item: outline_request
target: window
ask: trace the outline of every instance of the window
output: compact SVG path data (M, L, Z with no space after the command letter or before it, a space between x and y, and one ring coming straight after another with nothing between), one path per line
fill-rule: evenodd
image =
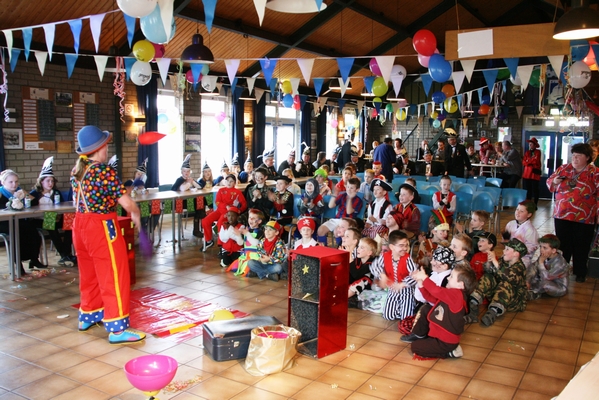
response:
M221 166L225 160L229 165L231 158L231 149L230 118L226 101L222 100L202 98L201 103L202 114L201 125L201 144L202 166L206 161L211 168L214 177L219 177ZM217 116L223 113L227 116L220 123ZM199 177L200 173L194 173L195 176Z
M274 165L277 170L280 163L287 159L289 153L292 148L296 147L296 161L299 157L300 151L297 145L298 141L295 134L298 130L297 123L298 125L297 111L291 108L278 107L278 117L277 114L277 106L267 106L265 112L266 118L265 141L265 148L268 149L275 147L275 161Z
M179 109L180 100L175 97L172 91L162 89L157 99L158 117L158 132L166 134L167 136L158 141L159 165L159 182L162 184L174 183L176 179L180 176L180 162L171 162L174 160L183 160L182 139L181 117Z

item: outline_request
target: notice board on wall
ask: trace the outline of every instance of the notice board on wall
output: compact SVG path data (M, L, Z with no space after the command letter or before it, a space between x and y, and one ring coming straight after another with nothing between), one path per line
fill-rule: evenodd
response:
M22 87L23 117L23 138L26 150L50 150L55 148L56 133L55 126L54 93L53 89L28 87Z
M100 109L98 99L98 94L90 92L75 92L73 98L73 118L74 140L77 145L77 134L81 128L87 125L92 125L100 127Z

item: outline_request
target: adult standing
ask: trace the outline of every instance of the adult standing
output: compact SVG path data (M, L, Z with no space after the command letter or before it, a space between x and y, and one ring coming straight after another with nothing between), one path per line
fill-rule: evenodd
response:
M339 152L338 151L337 160L337 164L339 169L342 170L348 162L351 162L351 150L352 144L350 140L346 139Z
M555 231L561 243L560 248L567 263L573 260L573 271L576 276L576 282L584 282L586 278L588 255L593 238L594 225L597 221L597 206L599 199L599 169L592 164L592 149L589 144L578 143L571 147L572 161L559 167L547 180L547 185L550 191L555 193L554 219Z
M464 178L464 167L472 174L473 172L469 157L464 146L457 143L458 133L452 128L446 128L444 132L448 137L448 146L446 146L444 158L445 164L445 174Z
M523 187L527 192L527 200L533 200L535 204L538 204L539 196L539 184L541 176L541 153L539 149L539 144L536 138L533 138L527 141L529 145L529 150L525 153L522 161L523 169L522 177L523 183Z
M146 334L129 328L130 322L129 312L130 278L126 245L117 220L116 207L118 203L129 213L136 226L140 226L140 212L136 204L127 193L117 174L116 170L106 164L108 151L107 145L112 135L94 126L85 126L78 133L79 146L76 151L80 156L72 172L71 181L77 206L76 214L73 230L73 237L79 263L81 301L79 311L79 331L87 331L101 321L109 334L108 340L112 344L126 344L142 341Z
M429 150L428 147L428 142L425 138L424 141L423 139L420 146L417 150L416 156L416 160L417 162L423 160L424 158L425 153Z
M499 160L499 165L503 164L504 168L500 176L503 180L501 187L504 188L515 188L522 175L522 158L517 150L512 146L511 142L505 140L502 145L503 153Z
M445 143L441 138L437 142L437 148L434 155L434 160L444 162L445 160L445 152L446 148Z
M373 156L373 161L380 161L382 166L382 173L385 177L388 182L392 182L393 178L393 167L396 161L396 155L394 150L391 144L393 140L389 137L384 139L384 143L376 147Z

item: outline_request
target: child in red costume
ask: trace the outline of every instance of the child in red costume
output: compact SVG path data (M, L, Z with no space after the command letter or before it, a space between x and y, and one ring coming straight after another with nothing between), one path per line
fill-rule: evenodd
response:
M446 175L441 177L439 184L440 184L441 190L433 194L432 203L433 201L433 209L441 211L445 215L447 222L451 225L453 220L453 216L457 208L457 199L455 194L450 190L452 182L450 177Z
M494 247L496 246L497 242L496 236L489 232L481 232L476 237L478 238L477 242L478 252L476 252L470 261L470 264L476 275L477 282L484 274L484 264L489 261L492 261L489 258L489 253L494 251Z
M237 208L241 214L243 213L247 207L247 202L242 192L235 188L237 179L234 174L229 174L225 180L225 187L218 190L215 201L217 208L211 213L206 216L202 221L202 225L204 233L204 251L214 245L213 237L212 224L216 221L219 228L225 220L227 211L231 208Z
M236 207L230 207L226 214L226 219L219 228L219 243L221 243L222 249L220 254L221 262L221 267L226 268L234 261L238 259L244 242L243 236L240 230L243 226L242 224L238 223L239 211Z

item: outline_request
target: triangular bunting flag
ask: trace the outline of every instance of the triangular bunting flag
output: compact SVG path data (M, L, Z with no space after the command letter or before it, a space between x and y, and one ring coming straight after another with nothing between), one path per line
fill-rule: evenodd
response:
M206 27L209 33L211 33L211 30L215 14L215 11L217 0L202 0L204 6L205 22Z
M45 38L46 45L48 50L49 59L51 62L52 58L52 53L55 36L55 26L54 22L49 24L44 24L43 27Z
M368 93L372 93L372 89L373 83L376 77L372 76L368 76L364 78L364 84Z
M240 60L238 59L225 59L225 64L229 81L230 82L232 83L235 77L238 70L240 64ZM202 66L201 63L200 66Z
M255 94L256 102L260 102L261 99L265 91L263 89L259 88L255 88Z
M275 68L276 64L276 60L271 60L267 58L259 60L263 74L267 85L271 85L270 84L272 78L272 74Z
M95 55L94 58L97 67L97 71L101 82L103 81L103 78L108 58L108 56L99 55Z
M465 128L467 128L468 122L469 119L467 118L462 118L462 126Z
M496 69L492 69L488 70L484 70L482 71L488 88L490 93L493 93L493 88L498 74L498 70Z
M67 74L69 79L70 79L76 63L78 56L77 54L70 54L66 53L64 54L67 67Z
M12 60L12 53L13 41L13 37L12 30L3 30L4 35L5 35L8 51L9 56L9 60Z
M382 76L385 82L389 82L393 66L395 60L395 56L376 56L375 58Z
M339 115L343 115L342 114L341 110L342 111L344 106L346 102L346 99L339 99L338 101L339 111Z
M25 50L25 56L27 62L29 57L32 37L32 28L23 28L22 31L23 38Z
M79 53L80 37L81 32L82 28L82 20L80 19L74 19L76 20L72 20L68 21L70 27L72 32L74 43L74 49L77 55ZM134 22L135 24L135 18L133 18ZM131 40L130 42L130 48L131 46Z
M521 117L524 106L516 106L516 109L519 120Z
M312 71L314 63L314 59L297 59L297 62L300 69L302 73L304 79L307 85L309 85Z
M248 89L249 94L251 95L254 89L255 82L256 78L246 78L246 82Z
M348 78L345 82L342 78L337 78L339 83L341 93L341 97L343 97L344 96L350 81Z
M42 51L34 51L35 56L37 61L38 67L40 71L42 76L44 75L45 67L47 59L47 54L49 53Z
M278 84L278 78L271 78L270 83L271 96L272 95L279 91L277 90ZM279 97L278 101L283 100L281 99L283 98Z
M160 16L162 20L164 31L167 39L166 42L170 40L171 36L173 16L174 0L158 0L158 3L160 11Z
M291 84L292 88L292 94L294 94L294 95L298 93L299 84L300 82L300 78L290 78L289 80Z
M554 56L548 56L549 61L558 78L560 77L561 73L560 69L561 69L564 57L563 55L558 55ZM596 51L594 47L592 51ZM597 45L591 45L591 47L595 46ZM597 51L599 51L599 48L597 48ZM597 54L599 53L594 53Z
M396 96L399 96L399 92L400 92L404 77L403 75L394 75L392 76L391 77L391 81L393 85L394 91Z
M463 71L454 71L453 73L452 71L452 76L456 93L460 93L466 73Z
M520 79L522 83L522 90L525 91L528 85L534 66L535 65L526 65L524 66L519 66L517 70L517 74Z
M336 58L337 62L341 76L342 79L344 83L348 81L350 72L354 62L354 58Z
M300 109L303 110L305 105L306 105L308 98L308 96L304 95L299 95L300 105Z
M321 10L323 0L315 0L316 2L318 12L319 11Z
M259 19L259 25L261 26L262 24L265 12L265 8L267 0L253 0Z
M362 100L358 100L357 103L357 107L360 112L362 111L365 103L366 102Z
M194 87L200 81L202 68L203 68L203 65L198 63L192 63L190 66L192 73Z
M505 58L503 59L506 65L509 70L512 77L515 77L517 73L517 69L519 60L519 58Z
M10 59L11 72L14 72L17 62L21 52L21 49L12 49Z
M314 78L313 80L316 96L320 96L321 90L322 92L322 87L324 82L324 78Z
M477 92L479 99L479 104L482 104L483 98L482 100L483 94L483 89L485 88L479 88L478 87Z
M236 76L231 83L231 87L237 89L237 85L238 79ZM239 97L241 94L242 93L239 93Z
M168 72L171 60L170 58L159 58L155 60L158 67L163 84L166 85L168 74Z
M93 39L95 46L96 54L99 49L101 29L102 22L106 14L98 14L96 15L92 15L89 17L90 21L90 27Z
M126 76L127 80L130 80L131 69L133 65L137 60L133 57L123 57L125 68Z
M136 24L136 18L127 15L127 14L123 13L123 17L124 17L127 29L127 37L128 43L130 48L132 48L132 41L134 36Z
M217 83L218 77L213 75L203 75L201 79L202 85L205 89L207 87L210 91L214 91L215 88L218 88L220 92L220 87Z
M468 82L470 82L475 67L476 61L477 60L460 60L463 69L466 74L466 79L467 77Z
M428 97L432 84L433 81L430 75L431 74L426 73L425 74L421 74L421 78L424 88L425 93L427 97Z

